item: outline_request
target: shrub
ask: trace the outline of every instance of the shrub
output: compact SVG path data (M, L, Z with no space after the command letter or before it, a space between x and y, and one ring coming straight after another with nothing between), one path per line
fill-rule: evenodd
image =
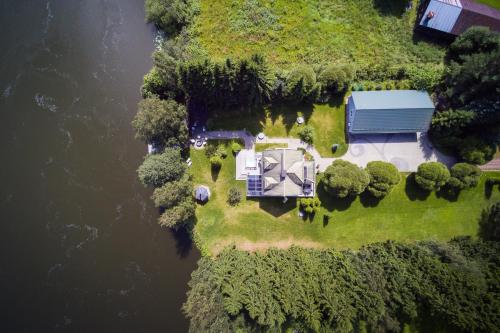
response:
M174 33L178 31L189 22L189 20L195 16L199 9L198 8L195 1L189 0L145 0L145 6L146 18L148 22L151 22L161 29L170 34Z
M483 140L479 138L473 136L469 136L463 140L461 147L459 149L459 154L460 158L469 163L473 164L477 164L481 165L486 163L492 159L495 153L495 149L494 145L487 143Z
M233 187L229 189L227 202L232 206L235 206L239 204L241 200L242 196L242 195L239 189L235 187Z
M410 66L407 71L408 76L411 84L414 89L420 90L433 91L439 83L442 78L443 74L443 66L435 66L427 65L425 66Z
M209 142L206 147L205 150L205 155L210 158L216 155L218 146L213 143L214 142Z
M346 65L332 64L324 68L318 77L318 82L321 86L322 93L325 94L334 95L345 91L348 87L352 80L354 75L353 71L351 67Z
M162 154L147 155L143 163L138 169L139 180L146 186L151 186L158 187L168 182L180 179L185 174L186 167L181 158L180 151L172 148L166 148Z
M480 221L480 235L484 240L500 241L500 201L491 206L487 209L483 211Z
M439 162L427 162L419 165L418 170L415 176L415 180L418 185L423 189L429 191L437 191L443 186L447 183L450 177L450 173L446 166Z
M318 92L316 81L316 75L314 71L310 66L304 65L299 65L290 71L286 79L286 84L285 88L286 92L286 96L291 100L298 102L312 101L316 99Z
M382 198L389 194L393 187L399 183L401 178L398 169L392 164L387 162L379 161L372 161L367 164L366 171L370 178L370 182L367 187L368 192L372 194L375 198Z
M233 142L231 146L231 147L233 154L236 154L240 152L242 148L240 144L236 142Z
M300 209L309 215L313 215L318 212L319 208L321 204L320 199L316 197L312 198L300 198L299 203Z
M370 177L365 171L356 165L344 160L338 159L333 162L325 171L322 180L323 188L329 193L337 197L342 198L349 196L354 196L363 192L370 182Z
M313 143L314 131L314 129L310 126L304 126L298 133L298 135L302 141L307 142L305 143L311 144Z
M454 189L460 190L477 186L480 178L481 170L477 166L466 163L456 163L450 170L450 174L451 176L447 184Z
M219 170L221 168L222 164L222 160L220 156L215 155L210 158L210 162L212 169L217 170Z
M225 159L227 156L227 150L225 146L221 144L219 145L218 146L215 154L223 159Z

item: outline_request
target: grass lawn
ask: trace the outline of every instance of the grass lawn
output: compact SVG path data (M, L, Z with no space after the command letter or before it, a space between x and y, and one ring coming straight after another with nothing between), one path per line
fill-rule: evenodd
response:
M312 220L299 218L295 200L291 199L285 205L280 198L245 199L236 207L230 207L226 202L229 188L235 186L245 193L245 182L234 180L235 158L231 155L226 158L219 173L215 174L211 172L209 162L203 151L191 150L191 157L193 161L192 171L195 184L207 184L213 193L208 203L197 208L197 223L194 230L196 240L206 254L215 254L224 247L233 244L243 249L252 250L265 249L269 247L287 247L293 244L317 248L332 247L339 249L348 248L356 249L365 244L389 239L407 242L425 239L448 240L457 235L476 235L478 230L478 219L483 208L500 199L500 192L495 187L489 199L485 197L484 174L478 187L474 189L463 191L457 199L443 197L432 193L426 198L415 186L411 179L406 179L396 187L390 195L377 204L368 197L362 196L351 202L344 200L334 200L319 189L318 194L322 202L321 210ZM326 226L323 221L323 214L330 211L333 217ZM500 176L500 172L491 173Z
M477 2L485 4L490 6L491 7L498 9L500 9L500 0L476 0Z
M215 114L210 119L208 127L213 130L222 129L229 130L246 129L255 135L262 131L269 137L298 137L298 133L302 125L298 125L296 121L298 116L303 116L306 123L314 128L314 145L321 155L325 157L336 157L341 156L346 153L348 147L346 142L345 127L345 105L341 102L334 105L321 104L293 106L287 105L273 106L245 113L241 112L236 115L228 113ZM339 144L339 147L335 154L330 150L333 143Z
M406 1L367 0L349 0L335 1L313 0L213 0L200 2L200 12L191 28L197 46L201 46L208 56L220 60L230 57L242 58L257 53L264 55L273 66L285 69L296 63L308 63L313 64L333 62L349 62L354 61L358 64L372 65L384 63L393 64L418 63L441 63L444 52L444 47L423 40L412 32L415 20L417 1L413 0L412 10L405 11Z
M287 148L288 146L287 144L275 143L257 143L255 146L255 151L257 152L261 152L267 149L280 148Z

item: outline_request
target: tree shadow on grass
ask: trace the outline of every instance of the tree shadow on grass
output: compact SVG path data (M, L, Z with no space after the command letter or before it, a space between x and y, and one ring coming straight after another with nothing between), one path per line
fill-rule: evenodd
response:
M213 182L216 182L218 178L219 174L221 170L221 168L217 168L211 167L211 177Z
M383 198L377 198L375 197L367 191L364 191L360 196L360 201L362 205L366 208L370 207L374 207L378 206L378 205L382 199Z
M407 176L406 180L405 189L406 194L411 201L415 201L417 200L422 201L426 200L429 196L431 192L421 189L415 181L415 173L411 173L411 174Z
M259 203L259 208L274 216L275 217L279 217L291 211L296 208L296 202L294 199L290 199L285 203L283 203L283 198L248 198L247 200L255 201Z
M325 191L322 185L318 184L316 192L321 202L323 207L329 211L344 211L348 209L356 198L356 197L337 198Z
M374 3L374 7L381 15L386 16L393 16L400 17L404 14L405 10L406 7L408 3L407 1L395 0L375 0Z
M494 184L488 181L486 181L485 184L485 197L488 199L490 199L494 188ZM498 185L499 187L499 191L500 189L500 185Z
M280 103L275 105L274 105L269 108L269 116L273 124L274 124L280 116L282 120L286 131L286 135L288 135L295 124L296 124L299 112L307 124L312 115L314 108L313 104L309 103L292 104L290 103Z
M460 190L454 189L448 186L445 186L435 193L438 198L442 198L447 200L451 202L455 202L457 201L460 194Z

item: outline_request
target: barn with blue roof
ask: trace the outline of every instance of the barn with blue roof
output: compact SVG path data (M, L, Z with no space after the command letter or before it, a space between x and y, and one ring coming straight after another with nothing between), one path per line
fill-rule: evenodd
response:
M356 134L409 133L425 132L429 129L434 109L434 105L428 93L424 91L408 90L390 90L386 91L354 91L349 98L347 107L348 115L347 125L349 133Z

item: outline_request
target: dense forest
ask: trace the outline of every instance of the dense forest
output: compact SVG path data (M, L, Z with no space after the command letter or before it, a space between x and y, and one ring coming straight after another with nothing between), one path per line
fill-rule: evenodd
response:
M201 258L198 269L192 274L187 301L184 306L184 311L191 321L190 332L279 332L289 329L295 332L400 332L405 322L424 332L434 331L457 332L498 332L500 325L500 270L499 261L500 242L475 241L469 238L460 238L445 244L428 241L412 245L390 242L369 245L356 252L351 251L319 250L296 248L285 250L272 249L264 253L250 253L228 248L215 259Z

